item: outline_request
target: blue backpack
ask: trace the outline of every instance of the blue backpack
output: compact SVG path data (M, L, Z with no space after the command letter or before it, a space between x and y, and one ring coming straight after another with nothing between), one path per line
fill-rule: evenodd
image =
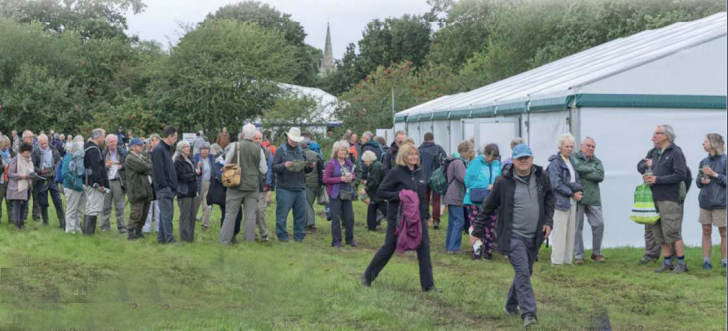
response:
M62 169L63 161L59 162L56 170L55 183L58 184L62 184L63 180L62 171Z

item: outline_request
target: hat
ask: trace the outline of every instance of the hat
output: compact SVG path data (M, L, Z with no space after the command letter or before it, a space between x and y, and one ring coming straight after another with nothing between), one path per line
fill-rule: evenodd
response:
M291 127L287 133L286 134L287 137L293 141L297 143L301 142L304 138L301 136L301 132L299 128L295 127Z
M528 156L533 156L533 155L532 151L528 145L524 144L518 144L513 150L513 154L512 158L515 159Z
M129 145L132 146L138 145L142 145L145 143L139 138L133 138L130 143Z

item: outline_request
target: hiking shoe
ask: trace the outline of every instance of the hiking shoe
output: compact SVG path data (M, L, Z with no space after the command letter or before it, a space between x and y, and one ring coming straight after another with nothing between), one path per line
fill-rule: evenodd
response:
M442 290L434 286L432 286L422 290L425 292L441 293L442 291Z
M576 265L581 265L585 264L585 260L580 258L578 259L576 259L575 262Z
M433 228L437 230L438 229L440 228L440 222L439 220L435 220L433 223Z
M660 267L660 268L654 270L654 272L658 273L662 273L666 272L673 271L673 267L672 264L667 264L663 263Z
M357 247L356 243L354 241L350 241L352 242L348 243L351 247Z
M705 270L711 270L713 268L711 263L707 261L705 261L702 266L702 269Z
M538 323L537 322L537 320L535 316L530 315L526 315L523 319L523 326L526 327L530 325Z
M596 255L592 254L591 259L592 259L596 262L604 262L604 257L601 255Z
M654 261L656 260L653 258L647 258L643 257L639 262L640 266L641 265L647 264Z
M125 229L120 229L118 230L120 234L128 233L127 232L127 230Z
M678 263L674 268L672 272L674 274L678 274L689 271L686 265L687 264Z
M332 242L332 247L337 248L341 248L342 246L340 242L334 242L333 244Z
M364 273L362 273L361 278L361 282L362 286L366 287L370 287L371 285L371 281L366 278L366 274Z

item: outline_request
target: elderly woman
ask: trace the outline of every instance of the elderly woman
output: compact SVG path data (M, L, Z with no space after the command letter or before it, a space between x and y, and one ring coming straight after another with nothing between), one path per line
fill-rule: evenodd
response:
M468 226L468 230L473 223L480 210L479 208L489 193L492 189L496 179L501 175L502 168L499 159L500 155L498 146L495 144L487 144L484 149L484 155L480 155L470 162L466 171L464 183L467 189L463 203L467 206L466 211ZM495 234L496 215L492 215L490 219L486 220L485 225L484 237L482 239L483 248L481 252L474 252L473 259L480 259L484 257L487 259L492 259L496 241Z
M576 213L577 203L582 197L582 189L578 174L575 170L575 161L572 155L575 147L575 138L570 134L563 134L558 141L559 152L548 159L550 163L547 169L548 175L557 199L555 207L554 220L551 263L555 266L565 264L572 264L575 239Z
M189 142L182 140L177 145L177 151L174 156L174 165L176 172L178 185L176 193L177 193L178 206L180 211L179 224L179 235L181 240L189 242L194 242L195 214L195 198L197 195L197 178L202 171L196 168L190 157L191 147Z
M425 174L419 164L419 151L412 143L403 143L399 148L396 158L396 165L388 171L386 176L380 185L376 195L389 202L391 207L387 211L388 225L384 244L376 253L367 269L362 275L362 286L370 286L389 261L396 249L397 243L396 231L400 200L400 193L405 190L414 191L419 199L420 223L422 230L421 242L417 252L421 287L423 291L435 291L430 254L430 245L427 224L424 220L429 219L429 209L426 203L426 187Z
M73 142L68 149L66 154L63 159L62 172L64 194L66 197L66 217L65 232L73 234L81 231L80 222L80 217L83 213L83 210L86 203L84 189L84 178L86 173L84 163L84 142Z
M381 171L382 164L379 162L375 153L371 151L365 151L362 156L362 161L368 170L367 180L366 181L364 191L369 198L369 203L367 211L367 223L369 231L375 231L378 225L377 212L378 212L385 216L387 211L387 203L376 194L383 179L382 169Z
M25 225L25 220L28 214L28 203L31 191L32 183L30 174L34 172L34 167L30 157L34 146L24 143L20 146L18 155L12 159L8 168L8 175L9 181L7 199L13 202L13 219L15 222L16 230L22 229Z
M212 209L212 206L208 204L206 197L211 183L212 171L215 161L213 154L211 152L210 143L204 142L200 146L200 153L194 156L195 163L198 169L200 169L200 175L198 178L198 190L200 194L196 197L195 204L196 202L195 214L196 218L200 219L197 215L201 206L203 210L203 214L201 218L203 230L207 230L210 225L210 217Z
M329 206L332 216L331 228L332 240L332 247L341 247L341 229L342 217L345 228L345 239L346 243L353 247L357 247L354 241L354 225L353 200L356 192L352 182L355 180L354 169L355 165L349 158L349 146L347 142L342 140L335 143L332 150L331 159L326 165L323 175L323 182L326 186L327 192L330 198Z
M698 219L702 226L703 263L702 268L706 270L713 268L710 259L712 248L712 226L718 227L721 242L720 247L722 259L721 267L726 268L726 224L727 220L726 213L726 155L724 152L724 139L720 134L714 133L708 133L702 145L704 149L708 154L699 164L699 175L696 179L697 186L700 190L699 197L699 203L700 211Z
M5 178L7 174L5 172L5 167L9 165L12 159L15 155L14 151L10 147L10 141L8 137L0 135L0 221L2 218L2 208L1 206L3 199L5 200L7 213L8 213L8 222L13 224L12 209L12 205L9 199L7 199L7 190L8 182Z

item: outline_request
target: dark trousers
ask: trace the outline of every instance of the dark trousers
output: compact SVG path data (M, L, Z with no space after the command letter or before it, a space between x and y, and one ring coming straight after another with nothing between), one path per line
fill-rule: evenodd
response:
M65 214L60 192L57 184L53 183L53 179L49 179L48 181L40 181L36 183L36 188L37 192L36 194L37 202L40 207L41 215L43 222L47 224L49 222L48 211L49 204L48 195L50 195L55 208L58 220L61 227L65 227Z
M432 201L432 209L431 218L435 221L439 221L440 219L441 197L428 186L427 185L426 196L426 202L429 210Z
M175 194L170 188L164 188L155 192L160 210L160 226L157 235L157 241L162 244L167 243L172 243L176 242L173 233L173 227L174 205L173 201Z
M376 202L372 200L368 206L367 211L367 222L368 230L372 231L376 230L377 226L379 225L377 219L377 211L379 211L386 216L387 212L387 205L386 201Z
M396 250L397 238L395 234L397 221L388 219L388 225L384 244L375 254L370 264L365 271L364 276L369 282L373 281L387 264ZM426 222L421 222L423 230L421 244L417 252L419 267L420 281L422 289L426 290L434 286L431 261L430 256L430 241Z
M179 223L179 234L180 240L188 242L194 242L195 219L196 213L195 201L195 197L183 197L185 198L178 197L177 201L180 212Z
M30 200L12 200L13 206L12 211L13 215L13 219L16 225L16 227L20 228L24 226L25 221L28 215L28 204Z
M528 239L512 234L510 241L510 251L508 255L509 260L515 272L513 282L509 290L505 306L508 311L513 312L517 311L517 307L520 307L522 318L528 315L536 317L536 303L531 282L531 277L533 270L533 264L537 255L537 250L535 238Z
M349 200L343 200L336 198L330 199L330 208L332 216L331 227L332 243L341 243L341 231L342 223L344 224L345 232L345 237L346 243L352 243L354 235L354 222L353 201Z
M149 210L151 206L152 201L145 201L143 202L132 203L130 206L130 213L128 227L128 231L133 233L136 229L140 231L144 225L146 218L149 213Z

